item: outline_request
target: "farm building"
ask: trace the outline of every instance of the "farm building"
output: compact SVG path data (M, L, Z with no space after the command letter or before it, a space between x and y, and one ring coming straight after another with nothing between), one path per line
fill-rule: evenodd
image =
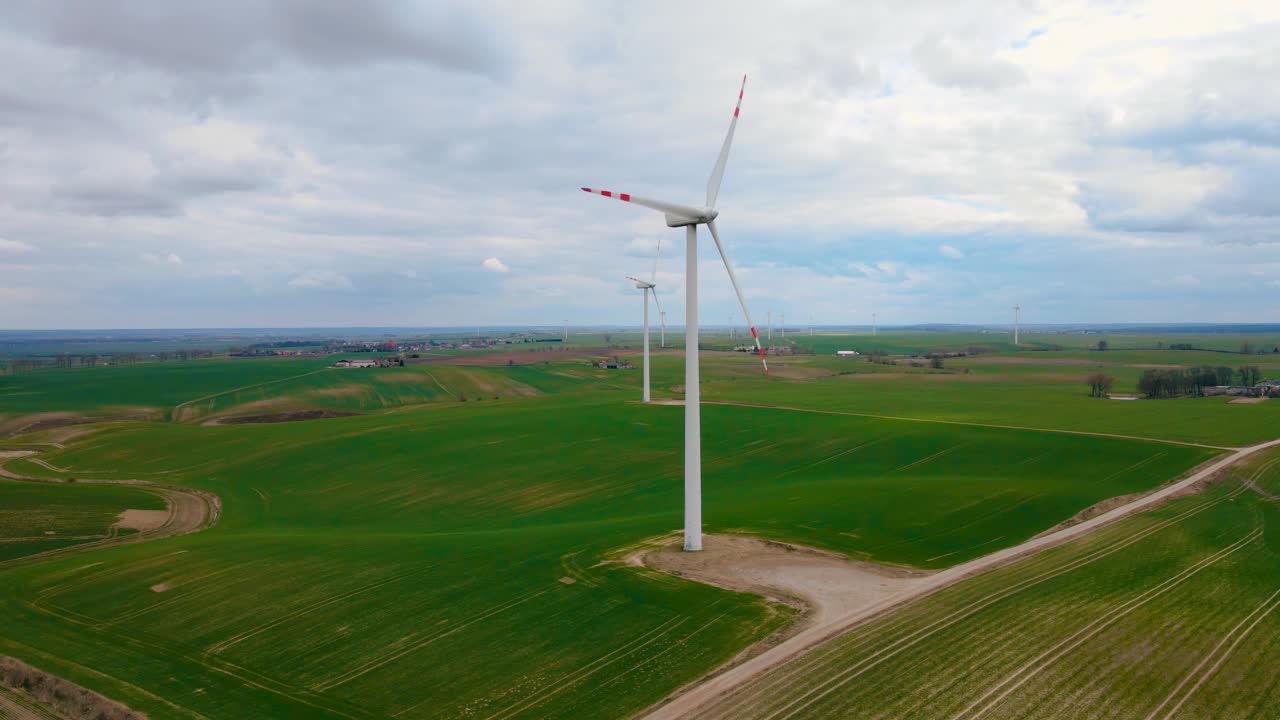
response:
M338 368L365 368L378 367L379 365L378 361L372 360L361 360L340 360L334 363L333 367Z
M835 354L839 357L855 357L860 355L859 351L853 350L837 350Z
M1203 389L1203 395L1208 396L1260 397L1280 394L1280 386L1272 386L1265 382L1254 386L1208 386Z

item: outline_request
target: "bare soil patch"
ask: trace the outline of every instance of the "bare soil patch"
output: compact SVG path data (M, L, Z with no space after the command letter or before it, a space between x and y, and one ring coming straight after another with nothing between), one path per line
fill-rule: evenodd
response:
M290 422L351 416L359 414L354 412L325 409L304 410L257 415L228 417L217 420L210 424L227 425Z
M851 560L842 555L806 547L747 537L723 535L704 536L704 551L691 553L683 551L677 536L656 548L641 552L637 560L648 567L732 590L757 594L792 606L804 611L803 621L789 629L794 632L805 626L825 624L833 619L875 604L900 593L932 573L920 570L887 566Z
M156 529L162 527L169 519L171 515L171 510L151 510L127 509L120 513L119 517L114 526L116 527L143 531Z
M1258 404L1266 401L1270 398L1264 397L1238 397L1232 400L1227 404Z
M676 406L684 406L686 401L679 399L651 399L649 404L653 405Z

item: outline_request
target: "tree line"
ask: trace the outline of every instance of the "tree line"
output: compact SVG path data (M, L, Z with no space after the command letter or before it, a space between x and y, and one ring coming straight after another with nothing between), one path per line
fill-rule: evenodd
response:
M1232 385L1234 379L1239 379L1239 385L1250 386L1258 384L1262 379L1262 372L1258 366L1242 366L1235 369L1225 366L1199 366L1189 369L1153 369L1145 371L1138 381L1138 391L1150 398L1167 398L1191 395L1202 395L1204 387Z

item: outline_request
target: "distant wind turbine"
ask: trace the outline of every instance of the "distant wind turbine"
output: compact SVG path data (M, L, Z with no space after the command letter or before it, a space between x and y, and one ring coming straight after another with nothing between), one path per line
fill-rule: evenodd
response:
M583 187L583 191L617 199L664 213L668 227L686 227L686 295L685 430L685 455L684 459L685 509L684 550L700 551L702 547L701 492L700 384L698 354L697 275L697 226L704 223L710 232L741 306L767 374L767 363L731 262L719 237L715 222L719 214L715 207L738 119L746 81L744 76L737 103L721 150L707 183L705 204L700 207L687 206L629 194Z
M634 277L628 276L629 279L635 282L635 287L642 290L643 302L644 307L643 312L643 382L642 401L646 403L650 402L649 333L649 293L654 290L656 286L654 282L641 280Z
M642 290L643 302L643 383L642 401L646 403L650 402L650 367L649 358L650 350L649 327L649 297L651 292L656 304L657 300L656 289L656 274L658 258L660 254L660 240L656 250L650 281L646 281L630 276L626 277L635 283L635 287Z
M1019 343L1020 317L1020 305L1016 305L1013 307L1014 313L1014 344L1016 347Z

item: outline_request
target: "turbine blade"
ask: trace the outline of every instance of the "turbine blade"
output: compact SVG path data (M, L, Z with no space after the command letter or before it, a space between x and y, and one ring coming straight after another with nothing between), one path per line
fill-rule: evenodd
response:
M581 189L585 192L613 198L666 213L692 218L698 218L703 214L703 210L673 203L632 195L628 193L619 193L611 191L582 187Z
M661 236L659 236L656 249L650 283L656 286L656 272L661 249Z
M763 364L765 373L768 374L767 359L759 341L757 330L752 321L745 298L737 281L735 272L732 263L725 250L718 233L714 220L707 223L715 244L727 271L731 283L739 301L746 320L751 332L756 347Z
M661 326L665 328L665 320L661 306L656 293L656 286L650 288L659 316Z
M736 127L745 88L746 77L744 74L737 103L720 153L707 184L706 205L714 209L724 173Z

